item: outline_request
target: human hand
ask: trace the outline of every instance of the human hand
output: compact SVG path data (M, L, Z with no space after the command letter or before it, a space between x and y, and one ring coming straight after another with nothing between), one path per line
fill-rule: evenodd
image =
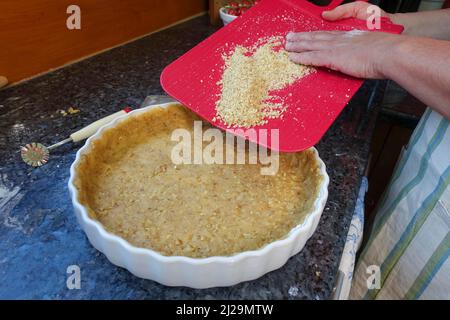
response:
M450 40L450 32L449 28L450 16L450 9L426 11L422 12L402 13L391 14L379 9L381 17L389 18L393 23L404 26L403 34L411 36L428 37L443 40ZM368 9L372 4L360 1L350 3L339 6L332 10L323 12L322 15L323 19L330 21L335 21L346 18L355 18L365 20L372 17L373 13L372 9L368 13Z
M323 67L342 72L355 77L376 79L385 78L384 66L384 62L388 59L387 55L392 54L394 48L401 43L406 38L403 36L379 32L372 32L356 30L350 31L326 31L312 32L290 33L286 36L286 42L285 49L289 52L289 56L291 60L297 63L319 67Z
M368 12L368 8L375 5L366 2L360 1L349 3L341 5L329 11L324 11L322 14L323 19L330 21L335 21L347 18L354 18L363 20L367 20L374 13ZM389 14L380 8L378 7L380 11L382 17L392 18L393 15Z

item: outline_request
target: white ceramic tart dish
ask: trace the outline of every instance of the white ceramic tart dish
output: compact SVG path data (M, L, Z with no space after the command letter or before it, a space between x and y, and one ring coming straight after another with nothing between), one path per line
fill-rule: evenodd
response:
M90 210L81 199L82 195L77 183L80 177L77 171L83 158L91 152L96 142L101 140L105 133L115 129L123 121L127 121L132 117L137 117L156 110L168 108L175 103L166 103L135 110L102 127L97 133L88 139L83 147L77 152L75 160L70 169L70 177L68 186L77 219L92 245L104 254L113 264L125 268L138 277L153 280L168 286L184 286L194 288L204 288L224 286L230 286L245 281L256 279L267 273L283 266L290 257L298 253L315 231L318 224L328 196L328 190L329 178L327 174L325 165L319 157L316 148L310 149L316 164L320 177L317 194L311 201L311 207L300 224L292 228L285 236L266 244L259 249L244 251L230 255L199 257L163 254L158 251L134 245L122 237L112 233L100 222L90 214Z

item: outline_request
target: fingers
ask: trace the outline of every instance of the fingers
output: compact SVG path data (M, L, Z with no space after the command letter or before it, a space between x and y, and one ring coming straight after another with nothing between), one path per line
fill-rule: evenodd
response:
M337 34L338 35L342 33L341 31L318 31L314 32L291 32L287 34L286 39L289 42L293 42L309 40L311 41L314 40L331 40L335 38Z
M330 21L334 21L343 19L348 18L352 18L365 19L368 15L367 8L370 4L360 1L350 3L339 6L334 9L329 11L324 11L321 16L326 20Z
M327 51L309 51L307 52L300 52L302 53L293 52L289 53L289 57L293 62L301 64L310 66L323 67L334 69L330 61L330 57L331 53Z
M320 67L324 67L336 70L336 69L332 63L332 55L331 50L335 49L339 46L341 46L339 39L344 36L345 32L341 31L323 31L321 32L313 32L289 33L286 37L285 49L289 52L289 57L293 62L305 65Z
M306 40L307 41L287 42L286 43L285 48L287 51L294 52L312 51L321 50L325 50L330 47L330 43L329 41L319 40L314 41Z
M339 45L339 41L334 41L337 39L344 36L345 32L341 31L324 31L320 32L313 32L289 33L286 38L285 50L293 52L313 51L322 50L326 50L337 45Z

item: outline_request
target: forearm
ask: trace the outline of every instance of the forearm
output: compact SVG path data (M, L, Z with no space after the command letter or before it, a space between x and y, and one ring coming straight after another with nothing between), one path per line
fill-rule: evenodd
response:
M446 9L442 10L428 11L423 12L390 14L389 17L394 23L403 25L405 28L404 34L408 35L428 37L445 40L450 40L450 9Z
M392 52L384 58L381 56L378 67L386 78L393 80L403 87L413 95L448 119L450 119L450 42L431 39L404 36L400 42L394 47Z

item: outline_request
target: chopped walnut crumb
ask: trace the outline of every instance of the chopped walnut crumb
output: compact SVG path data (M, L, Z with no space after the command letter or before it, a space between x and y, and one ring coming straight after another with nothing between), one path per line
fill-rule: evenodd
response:
M251 127L267 123L268 119L281 118L286 107L282 98L273 91L282 89L315 70L312 68L297 64L290 60L287 53L282 47L282 37L273 37L266 39L262 39L252 47L237 46L229 55L222 55L225 62L222 78L217 84L222 86L220 96L216 106L216 118L221 120L230 127Z

